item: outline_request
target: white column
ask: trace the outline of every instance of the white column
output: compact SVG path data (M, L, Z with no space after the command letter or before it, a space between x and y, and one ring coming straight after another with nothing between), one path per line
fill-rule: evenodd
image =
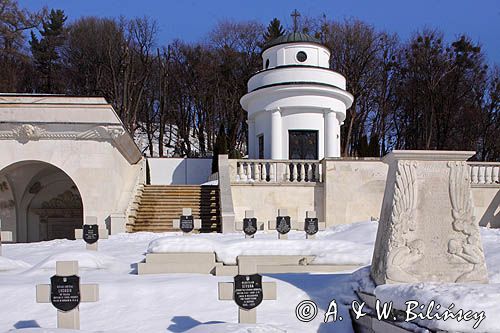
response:
M325 157L340 157L340 145L339 130L340 126L335 112L331 109L327 109L325 112L325 124L324 128L325 132Z
M255 139L256 141L255 130L255 119L251 119L249 118L247 122L248 126L248 158L252 159L257 158L256 153L256 144Z
M272 114L271 125L271 159L276 160L282 159L282 122L280 108L271 110Z

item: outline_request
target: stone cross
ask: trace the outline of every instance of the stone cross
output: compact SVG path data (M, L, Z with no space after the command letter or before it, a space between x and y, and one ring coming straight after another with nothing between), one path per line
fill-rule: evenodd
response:
M288 214L287 209L282 209L278 209L278 215L275 221L268 221L268 230L276 230L278 233L278 239L282 239L284 240L288 239L288 235L287 235L290 230L298 230L300 227L294 221L293 222Z
M84 239L86 243L86 250L98 251L98 239L108 239L109 234L107 228L98 224L97 221L97 217L93 216L87 216L85 219L85 223L83 229L75 229L75 239ZM91 238L95 238L92 240L86 239L88 235L84 235L84 229L91 234ZM94 239L97 238L97 240Z
M240 231L244 231L245 234L245 238L253 239L255 234L257 230L263 230L264 226L264 223L260 222L255 218L254 211L252 210L245 210L245 217L244 221L237 221L236 224L236 230Z
M234 300L238 306L238 323L243 324L255 324L257 317L256 308L262 300L277 300L276 283L274 282L261 282L262 277L255 272L255 265L238 265L238 274L235 278L235 282L219 282L218 287L218 296L219 300ZM237 289L235 287L237 281L243 281L243 288ZM260 300L256 300L257 293L260 293ZM239 303L243 302L244 309Z
M395 150L384 157L383 161L389 165L388 173L371 268L371 274L377 285L389 283L416 283L427 282L450 283L488 283L488 276L478 223L475 219L470 186L470 167L466 161L476 152L450 151L402 151Z
M306 211L306 218L300 230L302 230L306 232L306 239L314 239L317 232L325 230L326 226L326 222L319 222L317 218L316 211Z
M13 238L12 237L12 232L10 231L1 231L1 218L0 221L0 256L2 255L2 251L1 244L2 246L2 241L5 241L12 242Z
M184 236L188 236L191 235L194 230L200 230L201 228L201 220L199 219L195 219L192 215L192 209L190 208L183 208L182 211L182 216L178 219L174 219L173 222L173 228L182 230Z
M51 284L41 284L36 286L36 299L37 303L52 303L57 309L57 328L64 329L80 329L79 302L97 302L99 299L99 289L97 284L80 284L78 275L78 261L56 261L56 275L51 278ZM69 282L69 280L78 282L72 285Z

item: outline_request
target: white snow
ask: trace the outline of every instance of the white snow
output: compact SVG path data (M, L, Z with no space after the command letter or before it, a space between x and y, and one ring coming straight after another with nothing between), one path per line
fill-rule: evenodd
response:
M258 233L253 240L244 239L242 233L234 234L207 234L201 235L186 242L184 237L176 235L171 235L153 240L148 246L148 253L181 252L215 252L218 260L228 264L236 264L236 258L240 255L315 255L314 264L339 264L366 265L370 264L373 248L373 242L377 228L377 222L360 222L351 227L347 226L342 226L319 233L315 241L305 239L305 232L291 231L288 240L277 240L277 233ZM346 234L352 234L352 238Z
M319 233L316 241L305 240L303 233L293 232L288 241L275 241L276 235L259 233L255 240L244 240L242 234L206 234L184 237L178 233L168 234L141 233L116 235L99 242L99 252L86 251L83 241L60 240L23 244L4 244L2 248L4 257L0 257L0 332L67 333L72 331L56 329L56 311L51 304L36 304L35 299L35 285L48 282L57 260L79 260L81 283L99 283L100 299L97 303L81 303L81 332L158 332L223 333L330 332L349 333L353 332L348 310L352 301L356 299L355 290L375 291L378 298L400 302L415 298L425 303L433 299L445 306L452 301L459 307L476 311L485 311L486 318L474 332L500 332L500 323L494 322L500 305L500 231L481 228L491 285L443 285L429 284L392 286L375 288L370 278L368 266L357 271L334 274L281 274L264 276L264 280L277 282L278 301L265 301L257 308L257 325L237 325L237 305L231 301L217 301L217 282L232 282L232 277L216 277L209 275L183 274L136 275L136 264L144 259L146 251L171 249L187 251L201 250L216 251L219 258L229 263L239 254L274 253L293 253L317 255L317 263L348 263L369 264L377 226L376 222L364 222L332 228ZM313 300L318 308L318 316L310 322L301 322L295 318L295 308L302 300ZM450 320L424 323L434 328L468 332L471 324ZM339 314L345 320L323 323L323 317L332 298L339 304Z

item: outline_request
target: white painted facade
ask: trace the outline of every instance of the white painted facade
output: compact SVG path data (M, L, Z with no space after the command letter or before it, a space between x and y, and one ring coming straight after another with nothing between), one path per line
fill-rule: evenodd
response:
M212 158L148 158L148 162L151 180L151 185L197 185L205 183L211 174Z
M248 112L249 146L248 154L251 159L260 158L277 160L290 158L289 145L289 131L297 130L317 131L317 160L326 157L340 157L340 128L346 116L346 110L352 105L353 96L346 91L346 79L341 75L329 69L330 52L327 48L317 43L305 42L288 42L270 47L262 52L263 70L251 77L248 83L248 93L240 99L241 105ZM259 146L259 141L263 139L263 152ZM303 53L306 57L300 58L299 53Z
M83 223L85 216L95 216L101 226L109 221L112 233L117 229L113 225L113 217L125 216L138 176L141 172L142 158L139 150L111 106L102 98L31 95L0 95L0 189L0 217L4 230L12 231L16 242L25 242L68 237L74 233L74 227ZM125 226L116 226L122 231ZM123 224L124 218L117 219Z

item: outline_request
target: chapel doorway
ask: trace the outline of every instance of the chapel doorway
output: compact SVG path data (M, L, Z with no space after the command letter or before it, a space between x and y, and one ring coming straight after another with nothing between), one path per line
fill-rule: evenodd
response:
M34 242L58 239L74 239L74 230L83 226L83 204L81 195L75 183L65 172L53 165L39 161L23 161L11 165L0 171L0 184L4 184L0 192L0 216L3 228L14 232L16 242ZM2 199L8 200L9 205L1 205Z
M318 160L318 131L312 130L289 130L289 160Z

